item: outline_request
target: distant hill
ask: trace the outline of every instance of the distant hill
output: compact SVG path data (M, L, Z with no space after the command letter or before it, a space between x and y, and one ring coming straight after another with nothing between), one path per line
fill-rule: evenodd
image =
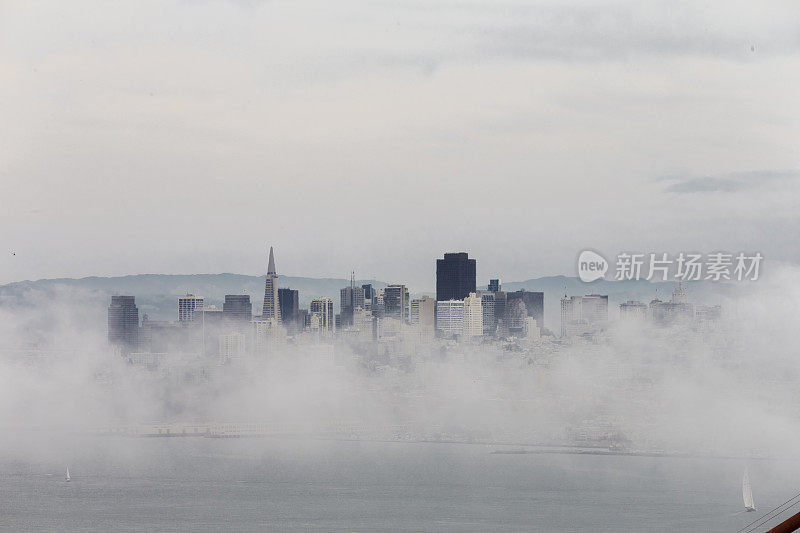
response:
M254 313L259 314L263 303L264 277L224 273L220 274L177 275L146 274L117 277L90 277L78 279L67 278L17 282L0 286L0 307L44 305L73 302L87 308L87 313L97 316L102 316L112 294L134 295L141 314L147 313L151 318L158 320L177 320L177 297L189 293L204 297L207 305L222 306L225 294L238 294L244 291L251 296ZM678 284L674 282L618 281L597 280L591 283L584 283L575 277L552 276L501 284L504 291L528 290L545 292L545 326L553 330L560 328L560 299L565 295L605 294L609 296L610 316L615 317L618 304L630 300L648 302L657 296L667 301ZM288 287L299 290L300 306L307 307L312 298L327 297L333 300L338 311L340 289L349 285L350 280L341 278L312 278L279 276L279 287ZM684 285L691 301L701 303L722 303L734 293L735 285L706 282L691 282ZM375 288L385 288L386 282L374 280L358 280L356 284L372 283ZM412 293L412 297L433 292L423 293Z

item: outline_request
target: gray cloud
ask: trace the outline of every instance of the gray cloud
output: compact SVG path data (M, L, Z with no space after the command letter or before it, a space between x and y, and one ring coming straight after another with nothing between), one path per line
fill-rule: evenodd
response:
M751 171L728 173L723 175L681 178L667 178L663 180L673 182L664 188L664 192L679 194L708 193L720 192L727 193L748 190L782 186L787 182L800 178L800 170L761 170L759 171Z
M440 60L477 62L481 60L514 59L526 61L623 61L650 56L694 56L717 57L740 61L752 61L771 56L796 55L800 41L800 35L796 30L794 5L767 10L739 5L735 15L727 4L713 4L702 6L693 3L653 2L645 4L614 2L561 4L548 2L512 2L485 4L477 2L457 5L461 15L442 26L437 20L445 11L457 7L447 3L434 5L431 18L423 16L422 9L430 13L431 6L427 2L417 11L409 7L399 15L407 20L406 26L423 35L435 28L440 38L427 41L429 45L446 43L446 47L430 48Z
M563 6L556 2L479 1L298 3L152 1L110 4L75 0L79 3L4 2L0 33L0 282L34 278L142 273L261 272L266 242L280 249L281 272L314 277L360 275L430 287L432 260L446 250L466 249L479 260L479 278L523 279L572 271L576 251L585 248L700 249L710 242L733 249L759 248L771 256L793 253L792 233L771 231L776 224L797 224L796 196L768 180L724 173L744 169L797 167L798 20L791 5L758 6L750 3L627 3L605 0ZM753 186L770 182L772 197L753 203L743 194L685 194L680 214L663 194L705 190L733 191ZM445 207L475 210L475 217L453 217ZM488 193L498 201L496 209L478 209ZM737 233L729 232L732 207L739 213ZM654 184L651 177L672 174L675 179Z
M444 66L486 64L511 60L526 63L550 62L581 63L641 61L646 58L685 57L717 58L741 62L759 61L771 57L796 55L800 45L800 35L790 11L777 8L768 15L762 8L751 12L741 6L734 20L724 5L718 8L668 2L643 5L614 2L564 6L558 2L511 2L498 3L427 3L404 5L402 9L356 2L363 23L368 23L376 39L365 47L352 43L334 44L335 53L310 59L314 69L305 76L335 79L365 72L408 68L417 69L425 76ZM459 16L453 18L451 10L458 10Z

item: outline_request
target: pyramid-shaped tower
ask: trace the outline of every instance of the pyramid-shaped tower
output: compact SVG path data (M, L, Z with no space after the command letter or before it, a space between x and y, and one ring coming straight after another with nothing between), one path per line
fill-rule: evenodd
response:
M264 320L272 318L279 322L281 321L278 293L278 285L275 265L273 248L270 246L265 286L265 293L261 319Z

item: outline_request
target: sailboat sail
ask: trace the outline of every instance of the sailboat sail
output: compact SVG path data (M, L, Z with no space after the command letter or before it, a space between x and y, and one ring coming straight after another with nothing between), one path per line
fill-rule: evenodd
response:
M745 507L747 511L755 511L755 506L750 483L749 476L746 469L743 476L743 498Z
M67 466L65 477L65 479L68 483L71 479L69 469Z

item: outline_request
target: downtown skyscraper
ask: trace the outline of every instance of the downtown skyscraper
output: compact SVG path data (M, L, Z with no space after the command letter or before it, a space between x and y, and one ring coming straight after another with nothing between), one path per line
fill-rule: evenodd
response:
M204 297L199 297L193 294L186 294L186 296L178 297L178 320L182 323L189 323L193 321L196 312L202 310L204 306Z
M276 273L273 248L270 246L265 286L265 292L261 320L274 319L278 322L281 322L280 306L278 294L278 277Z
M340 290L340 295L341 322L343 327L352 326L353 322L354 310L359 307L365 309L365 291L363 287L355 286L354 273L351 276L351 285Z
M111 297L111 303L108 308L108 339L111 344L120 345L129 350L137 348L139 339L139 315L134 296L115 295Z
M471 293L476 292L476 259L469 259L467 252L445 253L443 259L437 259L436 266L436 301L457 300L463 300Z
M328 298L316 298L311 301L309 308L310 319L316 320L319 329L330 331L334 331L334 324L333 301Z
M408 321L409 299L409 293L407 287L401 284L393 284L388 286L383 290L384 316L403 321Z
M299 291L289 288L278 288L278 296L281 320L283 325L289 330L293 332L297 329L298 325L299 305ZM299 326L301 330L303 325L301 322Z
M535 319L538 327L543 328L544 300L544 292L523 290L506 293L506 312L503 317L507 326L514 332L521 332L524 327L524 318L531 317ZM521 308L517 304L518 301L522 303ZM518 307L521 312L514 312Z
M230 323L249 323L252 319L252 306L249 294L235 294L233 295L225 295L223 307L223 317Z

